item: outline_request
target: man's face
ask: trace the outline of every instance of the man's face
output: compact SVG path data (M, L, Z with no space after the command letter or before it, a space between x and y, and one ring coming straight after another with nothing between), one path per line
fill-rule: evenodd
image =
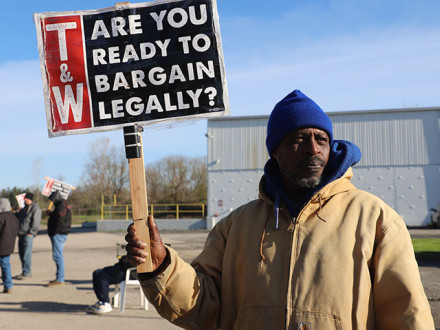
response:
M314 188L321 182L321 178L325 167L328 161L330 150L329 138L326 132L316 128L304 128L289 133L281 142L272 155L276 159L284 179L290 183L303 188Z
M29 205L32 204L32 200L27 198L24 198L24 201L25 205Z

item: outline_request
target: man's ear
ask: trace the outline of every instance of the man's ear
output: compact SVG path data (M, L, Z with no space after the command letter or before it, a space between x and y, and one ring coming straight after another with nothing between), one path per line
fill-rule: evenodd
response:
M272 153L272 158L273 158L278 161L278 149L274 149L276 150Z

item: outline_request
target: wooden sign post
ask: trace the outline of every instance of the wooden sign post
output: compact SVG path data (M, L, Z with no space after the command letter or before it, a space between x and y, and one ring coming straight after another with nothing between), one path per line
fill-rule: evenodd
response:
M137 267L137 272L140 273L153 272L153 267L151 258L149 230L147 221L148 215L148 209L147 192L145 174L145 167L143 154L142 137L141 132L143 127L136 125L123 127L126 156L128 160L131 192L132 208L133 220L137 235L146 245L145 251L148 255L146 262Z

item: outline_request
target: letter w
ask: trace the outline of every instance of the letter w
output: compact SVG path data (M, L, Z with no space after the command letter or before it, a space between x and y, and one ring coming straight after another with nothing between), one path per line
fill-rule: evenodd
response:
M75 123L76 122L80 122L82 118L83 96L83 83L79 83L76 87L77 93L77 97L76 101L71 85L65 85L65 93L64 102L63 102L59 87L55 86L52 88L55 98L59 115L61 120L61 123L64 124L68 123L69 117L69 108L71 107Z

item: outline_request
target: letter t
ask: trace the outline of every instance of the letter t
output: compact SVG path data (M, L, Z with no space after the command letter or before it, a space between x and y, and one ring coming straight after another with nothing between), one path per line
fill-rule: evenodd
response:
M76 26L76 22L67 22L69 23L51 24L47 25L46 27L46 31L58 31L59 48L60 52L60 57L61 61L67 61L68 58L67 53L67 48L66 35L65 30L68 29L76 29L77 25Z

